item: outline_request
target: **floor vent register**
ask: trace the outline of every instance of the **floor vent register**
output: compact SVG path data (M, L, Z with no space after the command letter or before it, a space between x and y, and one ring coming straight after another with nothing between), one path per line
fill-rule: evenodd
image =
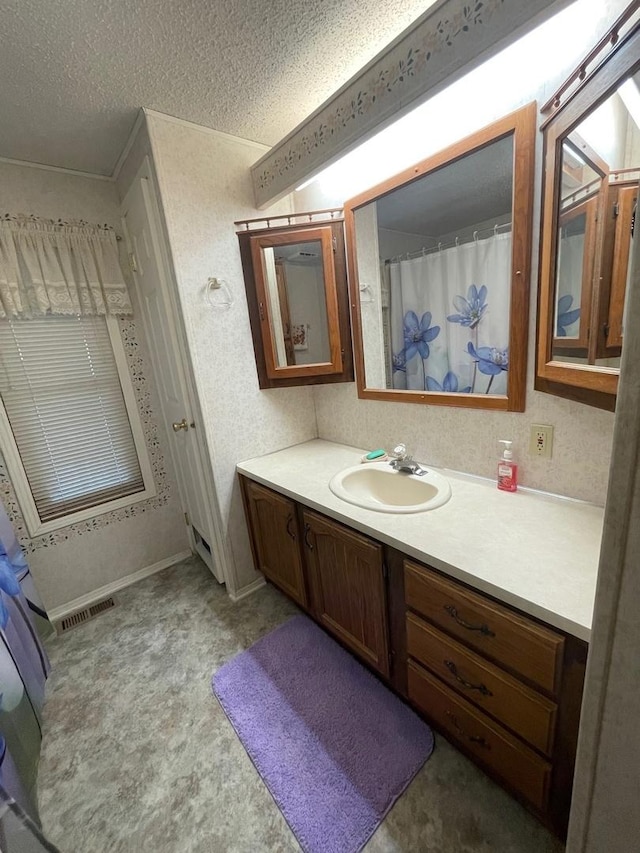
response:
M57 623L56 627L58 634L63 634L74 628L111 609L116 606L116 600L112 597L107 598L81 610L75 612L63 618Z

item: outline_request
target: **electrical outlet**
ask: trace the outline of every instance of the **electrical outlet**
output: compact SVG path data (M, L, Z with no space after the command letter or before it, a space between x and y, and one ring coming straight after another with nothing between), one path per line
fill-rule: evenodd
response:
M529 452L531 456L542 458L549 458L552 456L553 436L554 429L552 425L531 424Z

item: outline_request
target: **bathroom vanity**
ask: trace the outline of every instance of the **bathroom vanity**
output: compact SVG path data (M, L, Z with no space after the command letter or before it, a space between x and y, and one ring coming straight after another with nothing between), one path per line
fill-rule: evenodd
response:
M429 512L398 514L363 509L334 496L328 484L335 474L360 462L363 450L317 440L239 464L238 468L256 568L382 678L454 744L531 809L560 836L566 836L584 675L595 590L603 511L594 505L526 490L514 494L499 492L491 481L447 471L443 473L451 487L451 499Z

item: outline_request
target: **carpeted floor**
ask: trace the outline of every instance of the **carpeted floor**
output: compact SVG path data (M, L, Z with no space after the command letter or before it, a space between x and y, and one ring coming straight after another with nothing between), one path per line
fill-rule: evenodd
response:
M39 781L40 810L46 835L66 853L281 853L300 849L210 690L211 672L298 610L271 586L234 605L196 557L117 593L118 606L48 645L54 668L47 690ZM526 811L439 737L435 751L367 845L365 853L561 853L562 848Z

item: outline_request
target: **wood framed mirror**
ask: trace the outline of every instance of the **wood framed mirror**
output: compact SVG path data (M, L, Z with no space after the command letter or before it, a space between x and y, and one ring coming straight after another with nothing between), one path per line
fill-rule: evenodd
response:
M555 110L542 126L545 148L540 268L536 389L610 410L614 410L624 334L624 312L640 176L640 22L630 20L634 10L630 6L543 109ZM623 36L620 29L625 23L629 29ZM563 97L574 83L574 92Z
M344 205L357 388L360 398L524 412L527 347L536 107L532 103L354 198Z
M342 212L334 210L272 218L274 222L287 221L286 225L268 223L268 227L250 229L255 224L265 225L265 220L251 220L235 223L247 229L238 233L259 382L261 388L353 380ZM290 222L306 217L308 222Z

